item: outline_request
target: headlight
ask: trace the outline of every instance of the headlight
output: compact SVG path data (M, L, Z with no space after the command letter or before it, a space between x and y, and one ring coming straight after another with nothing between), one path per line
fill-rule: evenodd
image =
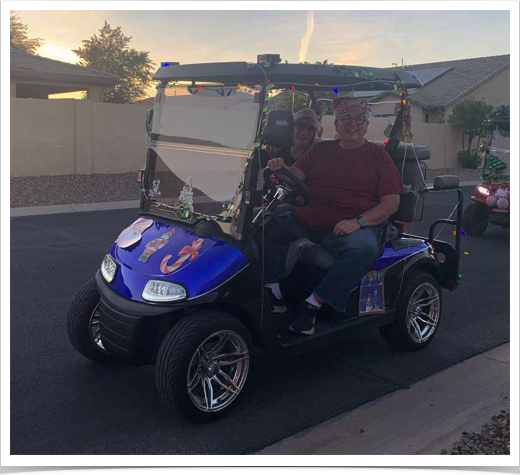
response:
M117 266L116 262L114 260L111 256L107 254L103 260L101 267L101 272L105 280L109 283L113 281L116 272Z
M479 185L477 188L478 192L483 195L488 196L490 195L490 190L488 188Z
M186 289L180 285L169 282L157 280L151 280L147 283L142 295L143 299L155 302L167 302L181 300L187 297Z

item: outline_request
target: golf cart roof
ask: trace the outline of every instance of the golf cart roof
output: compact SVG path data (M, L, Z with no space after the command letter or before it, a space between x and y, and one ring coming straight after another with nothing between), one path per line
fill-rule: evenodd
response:
M510 117L495 117L487 121L487 123L497 125L509 125L510 123Z
M257 63L237 62L208 63L181 65L171 62L162 64L152 79L165 83L173 81L185 81L208 82L232 85L240 83L253 85L262 84L265 80L264 70L268 75L268 79L277 87L303 86L307 89L314 90L331 90L335 88L349 90L355 88L356 91L367 91L376 89L373 85L377 84L377 90L392 90L396 82L403 83L407 89L422 87L422 83L411 73L407 71L359 66L348 66L313 64L292 64L272 62L268 65L264 62Z

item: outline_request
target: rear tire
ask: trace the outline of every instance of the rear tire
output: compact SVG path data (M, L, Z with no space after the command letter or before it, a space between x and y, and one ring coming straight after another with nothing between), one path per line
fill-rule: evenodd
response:
M434 277L423 271L413 271L410 275L405 277L396 309L396 317L393 323L380 328L380 334L386 342L396 349L407 351L414 351L422 349L430 343L437 332L442 312L442 299L441 288Z
M488 215L487 210L485 206L481 204L473 202L468 205L464 210L462 220L462 225L464 229L468 234L478 236L483 234L487 228L488 224Z
M104 347L100 338L99 327L99 314L98 310L100 299L94 278L83 286L74 299L67 317L67 330L69 339L76 350L85 357L95 362L102 363L108 363L117 361L117 358L110 354Z
M155 372L156 384L159 395L165 404L181 415L195 422L211 422L221 417L234 408L241 394L249 372L249 356L252 345L251 338L246 328L236 319L222 312L208 310L189 315L178 322L171 328L161 345L156 359Z

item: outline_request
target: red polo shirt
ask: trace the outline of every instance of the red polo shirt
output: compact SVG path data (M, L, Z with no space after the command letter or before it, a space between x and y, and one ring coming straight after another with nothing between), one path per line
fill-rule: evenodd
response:
M315 145L294 164L307 176L305 182L311 194L311 201L306 207L296 207L297 216L303 223L317 228L332 229L339 221L355 217L371 209L380 203L380 197L395 194L403 194L405 190L399 173L389 154L382 148L367 141L359 148L351 150L342 149L338 140L321 142Z

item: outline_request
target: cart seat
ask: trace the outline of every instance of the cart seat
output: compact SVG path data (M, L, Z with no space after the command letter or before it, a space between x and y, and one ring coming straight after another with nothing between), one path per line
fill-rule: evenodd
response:
M284 271L282 278L289 276L298 260L310 265L317 267L323 270L327 270L331 268L335 261L333 255L322 246L312 242L304 237L290 243L288 251ZM386 243L391 241L398 236L398 231L391 223L387 223L383 228L381 232L378 251L374 264L384 251Z

